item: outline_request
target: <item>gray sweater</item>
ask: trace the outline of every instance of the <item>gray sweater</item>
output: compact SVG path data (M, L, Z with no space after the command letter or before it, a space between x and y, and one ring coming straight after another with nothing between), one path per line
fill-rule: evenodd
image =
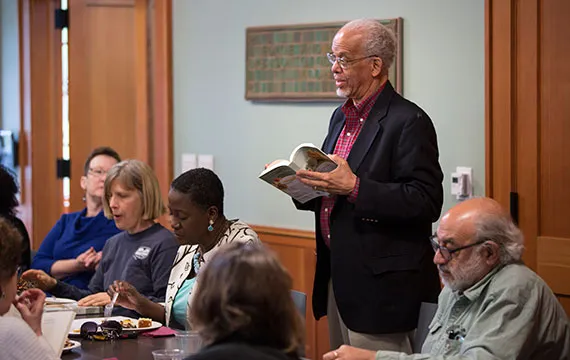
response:
M131 284L144 296L154 302L164 302L166 289L171 268L179 245L170 231L159 224L155 224L149 228L141 232L134 234L122 232L110 238L106 243L103 249L103 256L99 266L90 282L87 290L80 289L71 285L58 281L56 287L49 292L56 296L78 300L88 295L100 292L106 292L109 286L116 280L125 280ZM136 313L117 307L113 310L114 315L136 316Z

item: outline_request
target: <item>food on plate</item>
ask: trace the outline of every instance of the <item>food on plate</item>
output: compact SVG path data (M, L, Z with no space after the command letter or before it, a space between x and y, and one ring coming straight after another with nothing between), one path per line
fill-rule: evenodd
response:
M72 332L75 333L79 334L80 333L80 329L73 329Z
M137 327L133 321L132 319L125 319L120 321L121 325L123 328L124 329L135 328Z
M64 349L67 348L71 347L75 344L72 342L68 339L67 338L64 345Z
M148 318L139 318L138 321L138 328L142 328L151 327L152 325L152 319Z
M20 294L26 290L33 288L37 287L36 286L35 282L26 280L22 278L21 277L18 281L17 286L17 293Z

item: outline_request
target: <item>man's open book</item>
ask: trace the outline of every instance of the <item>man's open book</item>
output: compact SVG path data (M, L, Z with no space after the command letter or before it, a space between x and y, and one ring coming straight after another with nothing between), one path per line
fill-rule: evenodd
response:
M301 203L305 203L308 201L321 196L328 196L327 192L316 190L309 186L299 181L296 177L296 172L301 169L319 172L329 172L335 169L337 166L329 157L313 144L305 143L296 147L291 154L289 161L285 160L278 161L273 163L259 175L259 178L287 194Z

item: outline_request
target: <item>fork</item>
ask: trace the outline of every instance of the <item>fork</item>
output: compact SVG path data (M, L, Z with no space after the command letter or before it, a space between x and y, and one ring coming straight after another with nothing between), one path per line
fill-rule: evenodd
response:
M112 315L112 311L119 294L118 292L115 292L112 299L110 304L105 305L104 313L104 317L106 318L111 316Z

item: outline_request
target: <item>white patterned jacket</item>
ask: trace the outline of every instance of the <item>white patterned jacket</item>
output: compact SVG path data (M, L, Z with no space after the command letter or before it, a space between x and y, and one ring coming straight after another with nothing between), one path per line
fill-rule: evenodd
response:
M179 247L170 275L165 298L165 312L166 326L170 326L171 322L175 322L171 313L174 300L180 288L193 270L193 258L198 250L198 245L184 245ZM238 220L232 220L228 229L222 236L216 245L202 256L202 262L206 263L223 245L234 242L249 243L260 243L257 233L245 223ZM190 293L188 300L188 308L189 308L198 284L196 283ZM176 324L178 327L185 328L187 324Z

